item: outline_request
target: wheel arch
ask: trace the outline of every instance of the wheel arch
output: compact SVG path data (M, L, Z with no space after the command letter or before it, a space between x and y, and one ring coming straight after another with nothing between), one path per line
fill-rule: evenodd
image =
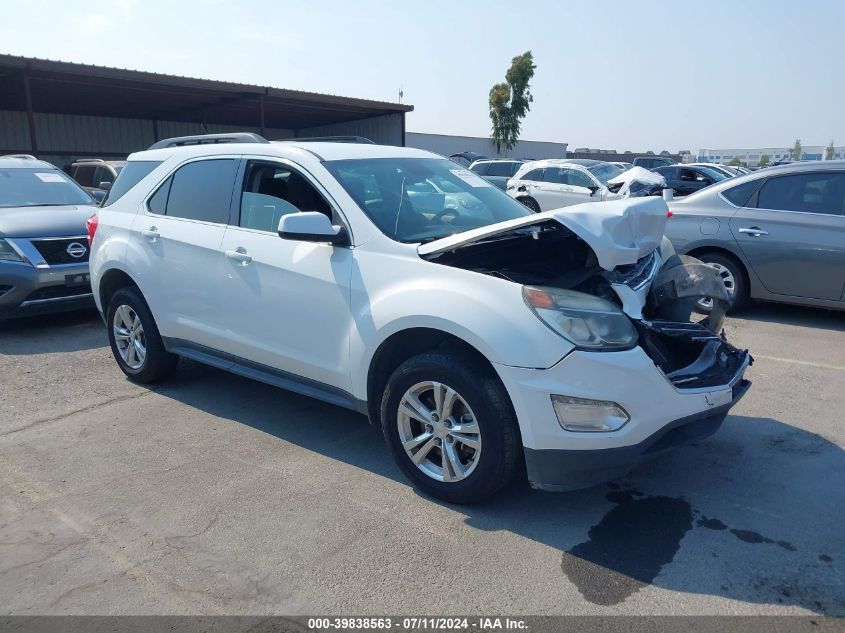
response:
M445 331L427 327L412 327L400 330L387 337L378 347L372 357L367 374L367 413L372 424L380 425L380 416L381 396L388 379L395 369L405 361L423 352L437 350L450 351L469 358L485 367L496 380L500 380L490 360L474 346L458 336Z
M137 287L140 292L140 287L130 274L123 270L118 268L111 268L102 274L100 278L97 290L97 294L104 314L108 309L109 302L114 293L120 289L126 287Z

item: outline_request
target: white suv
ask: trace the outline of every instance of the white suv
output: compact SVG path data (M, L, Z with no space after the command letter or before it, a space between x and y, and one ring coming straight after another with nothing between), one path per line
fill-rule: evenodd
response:
M270 142L251 134L168 139L129 157L104 206L89 223L92 241L91 276L96 302L104 316L115 360L131 381L150 382L164 378L183 356L361 412L380 427L401 470L423 491L452 502L480 501L524 470L534 487L558 490L582 487L623 474L645 455L713 433L749 384L742 376L751 358L699 324L650 320L645 303L665 299L648 294L661 265L658 249L666 222L666 205L659 197L584 205L537 216L482 178L437 155L410 148L331 142ZM443 182L473 205L448 207L443 192L410 193L428 182Z

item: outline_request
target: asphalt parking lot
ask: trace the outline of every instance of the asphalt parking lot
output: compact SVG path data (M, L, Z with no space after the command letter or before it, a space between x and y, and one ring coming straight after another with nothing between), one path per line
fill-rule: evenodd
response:
M151 390L126 382L111 358L102 324L93 312L0 323L0 608L4 614L713 614L845 614L845 314L769 305L753 307L727 324L732 341L751 350L757 361L749 373L755 385L714 438L653 460L621 481L568 495L534 492L518 481L489 503L471 508L444 505L415 493L393 464L378 432L356 414L186 361L171 382Z

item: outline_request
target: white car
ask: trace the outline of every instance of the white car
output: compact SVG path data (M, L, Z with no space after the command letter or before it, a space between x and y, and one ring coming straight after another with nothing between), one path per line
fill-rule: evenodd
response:
M89 222L92 286L118 367L133 381L144 383L165 379L182 356L358 411L382 428L388 446L402 471L424 492L452 502L475 502L493 493L523 470L534 487L556 490L584 487L622 474L648 454L713 433L748 386L742 375L751 358L699 324L653 321L644 311L651 284L661 266L658 250L668 214L662 198L630 199L535 215L482 178L435 154L403 147L299 141L269 143L255 134L170 138L130 157L103 206ZM470 216L457 209L418 209L408 194L415 184L443 179L479 204Z
M615 199L619 197L608 189L608 181L622 174L625 170L618 166L607 162L583 159L546 159L525 163L507 184L506 193L535 212L546 211L582 203Z

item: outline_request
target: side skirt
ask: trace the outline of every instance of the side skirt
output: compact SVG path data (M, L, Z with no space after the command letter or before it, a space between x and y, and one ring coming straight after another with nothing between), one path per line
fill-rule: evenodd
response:
M182 339L162 337L163 343L167 351L192 360L277 387L352 410L367 415L367 402L356 398L352 394L336 387L261 364Z

